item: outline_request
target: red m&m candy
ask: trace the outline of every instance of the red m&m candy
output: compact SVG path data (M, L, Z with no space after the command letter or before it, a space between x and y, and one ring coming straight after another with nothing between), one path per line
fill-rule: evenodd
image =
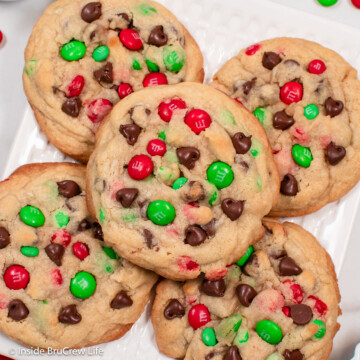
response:
M130 50L138 50L142 48L143 44L141 39L139 35L135 30L131 29L125 29L121 31L119 36L120 40L125 47Z
M3 34L1 30L0 31L0 45L2 42L3 38Z
M112 104L109 100L105 99L96 99L89 104L86 110L86 113L89 119L94 123L98 123L102 121L111 110L113 105Z
M302 303L303 299L303 292L299 284L296 283L291 281L292 280L286 280L282 282L291 292L291 301L298 304Z
M168 82L166 77L164 74L156 72L154 72L145 76L145 77L143 81L143 86L145 87L161 85L165 85L169 83Z
M260 50L261 46L260 44L256 44L249 46L246 50L246 52L245 50L246 55L251 56L255 54Z
M151 159L146 155L137 155L131 159L128 165L128 173L131 178L135 180L142 180L149 176L152 173L153 169L153 163Z
M321 300L318 297L311 295L307 298L315 301L314 306L314 308L319 315L321 316L325 316L328 308L327 309L327 305Z
M290 317L291 316L290 313L290 308L286 306L282 308L282 311L286 317Z
M13 265L9 267L5 270L4 277L4 281L6 285L9 289L15 290L24 289L26 288L29 282L30 278L30 276L28 272L23 266L17 265Z
M51 242L54 243L59 244L65 247L66 247L70 244L71 240L71 236L67 231L63 229L58 229L54 234L51 239Z
M120 84L118 88L118 94L121 99L122 99L131 94L132 92L133 94L133 89L130 84L124 83L122 84Z
M280 93L280 97L282 101L283 102L288 105L292 103L295 103L301 101L303 96L303 87L300 83L292 81L287 83L281 88Z
M53 269L51 272L52 280L54 285L62 285L63 281L62 275L59 269Z
M360 9L360 0L351 0L352 4L357 8ZM1 39L0 41L1 43Z
M206 111L198 109L193 109L187 114L185 118L185 122L191 129L194 133L198 134L202 131L203 131L210 126L212 121L210 116Z
M186 104L182 99L178 98L174 99L173 99L161 102L158 108L158 113L161 119L166 122L170 122L173 115L174 111L181 109L185 109L187 108Z
M149 142L147 146L147 152L152 156L161 156L165 154L166 150L166 144L162 141L158 139L154 139Z
M81 260L84 260L89 254L89 250L88 246L84 243L81 242L77 242L73 244L73 252L75 256Z
M193 327L195 330L207 324L211 319L210 314L206 306L202 304L197 304L191 308L188 314L188 321L191 327Z
M326 69L326 65L325 64L322 60L316 59L309 63L308 69L309 73L316 74L318 75L323 73Z
M66 94L67 97L69 98L73 97L78 96L80 95L83 89L85 82L84 77L80 75L77 75L69 84L67 87Z

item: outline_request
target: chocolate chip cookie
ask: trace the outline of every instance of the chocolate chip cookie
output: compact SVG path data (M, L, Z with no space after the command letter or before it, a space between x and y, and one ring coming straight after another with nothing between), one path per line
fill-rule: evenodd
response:
M227 267L244 254L249 246L261 238L263 231L261 220L270 210L277 200L280 184L268 141L262 126L249 112L226 95L208 86L194 83L186 83L170 86L149 88L131 95L117 105L98 131L95 150L88 164L87 183L88 206L92 215L101 224L105 239L111 243L120 255L137 264L174 280L196 279L202 271L211 280L224 276Z
M103 241L101 226L91 220L86 208L85 195L85 166L66 163L49 164L44 163L23 166L13 173L9 179L0 183L0 265L1 269L0 294L0 331L28 347L53 348L80 348L118 339L127 332L142 313L149 298L151 288L157 279L156 275L139 268L119 257L115 251Z
M168 356L192 360L326 360L331 352L333 339L339 327L336 319L340 313L339 303L340 297L333 265L329 256L312 235L297 225L290 223L281 224L274 220L265 220L266 231L263 239L250 248L246 255L230 267L225 277L216 281L209 281L203 278L189 281L183 284L165 280L158 284L152 315L152 320L159 350Z
M172 84L184 81L203 81L203 60L202 55L195 41L174 15L158 3L147 0L103 0L96 2L90 2L86 0L57 0L48 7L35 26L25 52L25 65L23 77L25 91L41 128L48 138L59 150L81 162L87 162L94 145L94 135L100 123L116 103L131 93L144 87L162 84Z
M227 62L214 77L212 85L226 93L252 111L264 127L270 140L275 161L279 170L281 182L281 193L278 204L274 207L271 214L275 216L297 216L314 212L330 202L337 200L353 188L360 178L360 109L358 105L358 98L360 94L360 83L357 78L357 72L338 54L315 43L300 39L279 38L260 42L240 51L238 55Z

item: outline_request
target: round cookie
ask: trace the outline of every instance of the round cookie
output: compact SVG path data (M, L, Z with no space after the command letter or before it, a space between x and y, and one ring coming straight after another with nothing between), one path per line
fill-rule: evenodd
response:
M244 254L249 246L261 238L263 231L261 220L270 210L277 199L279 188L279 179L265 132L256 119L246 110L224 94L208 86L194 83L182 84L145 89L130 96L117 105L98 131L95 150L88 164L87 183L88 206L93 217L101 223L106 238L122 256L142 267L152 270L165 277L177 280L196 278L202 271L210 279L221 277L228 271L226 267Z
M2 270L0 285L0 331L26 346L45 349L80 348L118 339L127 332L142 313L149 298L151 289L157 279L156 275L139 268L118 256L113 249L104 243L100 225L92 222L86 207L85 194L85 166L67 163L28 164L18 169L6 180L0 183L0 266Z
M315 43L306 40L287 38L277 38L264 41L240 51L238 55L227 62L214 77L212 85L233 97L254 113L266 130L273 149L274 158L279 170L281 185L281 193L278 204L272 209L271 216L298 216L313 212L345 195L360 179L360 108L358 104L358 98L360 94L360 83L357 79L357 72L338 54Z
M133 91L149 86L167 83L171 84L187 81L203 81L203 58L197 44L188 32L179 22L176 17L160 4L147 0L102 0L95 2L84 0L57 0L48 7L38 21L34 28L25 52L25 66L23 75L24 89L41 129L52 143L64 153L81 162L87 162L94 146L94 135L100 123L116 103Z
M334 267L329 256L312 235L296 224L286 222L282 224L274 220L265 220L266 231L264 237L251 248L247 257L232 265L224 278L214 282L201 278L189 281L183 284L165 280L158 284L152 312L152 320L159 349L166 355L187 360L324 360L330 355L333 338L339 328L337 317L341 312L339 306L340 297Z

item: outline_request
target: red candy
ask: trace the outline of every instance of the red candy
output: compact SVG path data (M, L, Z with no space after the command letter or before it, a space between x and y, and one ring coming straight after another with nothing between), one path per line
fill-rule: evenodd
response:
M282 282L284 283L287 287L288 286L292 293L292 300L293 302L298 304L302 303L303 299L303 292L301 288L297 283L293 282L290 280L286 280Z
M132 93L133 93L133 89L129 84L125 83L121 84L120 84L118 88L118 94L121 99L123 99L124 98Z
M80 75L77 75L70 83L67 88L66 92L66 96L69 98L73 97L78 96L80 95L83 89L85 82L84 77Z
M315 301L314 308L320 316L325 316L328 308L327 307L327 306L323 301L316 297L312 295L311 295L307 298Z
M54 234L51 239L51 242L54 243L59 244L65 247L67 247L71 241L71 235L64 229L58 229Z
M130 50L138 50L142 48L143 44L141 39L139 35L135 30L131 29L125 29L121 31L119 36L120 40L125 47Z
M317 59L310 62L308 68L309 73L316 74L318 75L323 73L326 69L326 65L325 64L322 60Z
M242 101L237 98L234 98L235 101L240 104L243 105Z
M77 242L73 244L73 252L75 256L81 260L83 260L89 255L89 251L88 246L84 243L81 242Z
M199 109L193 109L186 115L185 119L185 123L190 127L192 131L198 135L199 133L203 131L210 126L212 121L211 118L207 112Z
M183 271L196 271L199 269L199 265L189 257L187 256L182 256L178 261L178 267Z
M111 110L113 106L111 102L109 100L105 99L96 99L89 104L86 110L86 113L89 119L94 123L98 123L102 121L108 114Z
M212 281L216 281L221 279L225 277L228 271L228 269L226 268L222 269L220 269L212 271L211 272L206 274L206 279Z
M30 278L29 272L22 266L18 265L13 265L9 267L5 270L4 277L4 281L6 285L9 289L15 290L24 289L26 288L29 282Z
M153 168L153 163L151 159L146 155L137 155L131 159L128 165L128 173L131 178L135 180L142 180L149 176L152 172Z
M154 139L149 142L147 146L147 152L152 156L161 156L165 154L166 150L166 144L162 141L158 139Z
M295 103L301 101L303 96L303 88L301 84L293 81L294 82L289 82L287 83L281 88L280 93L280 97L282 101L283 102L288 105L292 103Z
M0 45L3 39L3 34L1 30L0 31Z
M360 9L360 0L351 0L352 3L356 8Z
M283 307L282 309L282 313L283 312L285 316L290 317L290 308L288 307Z
M161 73L154 72L145 76L144 80L143 81L143 86L145 87L161 85L164 85L169 84L165 75Z
M178 99L172 99L169 101L165 101L161 102L158 108L158 113L161 119L166 122L170 122L173 115L174 111L181 109L181 110L186 109L187 109L186 103L181 99L177 98Z
M251 56L255 54L260 50L261 46L260 44L256 44L249 46L246 50L246 52L245 50L246 55Z
M55 269L51 271L51 274L54 286L55 285L62 285L63 281L62 275L59 269Z
M206 306L202 304L197 304L191 308L188 314L188 321L191 327L193 327L195 330L207 324L211 319L209 312Z

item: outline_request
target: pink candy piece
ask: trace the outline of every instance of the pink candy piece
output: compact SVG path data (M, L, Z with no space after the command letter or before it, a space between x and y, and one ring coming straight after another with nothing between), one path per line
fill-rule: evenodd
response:
M9 298L4 294L0 294L0 309L4 309L7 308L9 300Z
M269 288L264 290L257 295L252 302L251 306L256 308L263 312L267 313L270 312L275 312L283 308L285 304L285 300L283 294L282 296L281 292L274 289Z
M64 229L58 229L53 235L51 239L51 242L54 243L59 244L65 247L66 247L70 244L71 240L72 239L70 234Z
M245 50L246 55L251 56L255 54L260 50L261 46L260 44L256 44L249 46L246 50L246 52Z
M93 122L94 123L98 123L102 121L109 113L111 110L113 106L111 102L109 100L100 98L102 99L97 99L93 101L87 106L86 111L86 115L88 116L89 120Z
M154 139L149 142L147 146L147 152L152 156L162 156L165 154L166 150L166 144L162 141L158 139Z
M320 316L324 317L326 314L328 309L326 304L321 300L318 297L311 295L307 297L309 298L307 299L312 300L314 301L313 306L316 311Z
M83 89L85 82L84 77L80 75L77 75L69 84L67 87L66 94L67 98L76 97L80 95Z
M191 308L188 314L188 319L190 326L194 328L195 330L207 324L211 319L210 314L206 306L202 304L197 304Z
M303 299L303 292L299 284L296 283L288 279L282 282L283 286L283 293L287 302L291 302L293 304L298 304L302 303Z
M321 74L326 70L326 66L324 62L321 60L317 59L310 62L308 68L309 73L320 75Z
M294 175L296 171L296 165L293 159L291 152L286 150L277 150L277 151L274 155L274 159L278 169L281 180L286 174L290 174Z
M309 142L309 137L307 133L300 127L296 126L294 126L290 129L290 133L294 140L299 144L303 145L307 145Z
M195 134L199 134L203 131L210 126L212 121L210 116L206 111L199 109L193 109L187 114L185 118L185 122Z
M112 200L116 200L116 195L119 190L124 188L125 186L123 182L115 182L111 187L110 192L110 196Z
M54 285L62 285L63 281L62 275L59 269L53 269L51 272L52 280Z
M228 271L227 267L226 268L220 269L214 270L210 272L206 273L206 279L207 279L211 281L216 281L221 279L225 277Z
M329 135L324 135L326 136L322 136L320 139L321 147L322 145L323 149L326 149L328 145L329 145L332 140L332 137Z
M164 74L160 73L153 72L145 76L144 80L143 81L143 86L145 87L161 85L165 85L169 83L168 82L166 77Z
M123 83L119 85L118 90L118 94L121 99L125 98L126 97L132 93L133 93L133 89L130 84L124 83Z
M120 32L119 36L120 40L124 46L128 49L133 51L141 49L143 45L142 41L139 35L135 30L131 29L125 29Z
M187 109L187 105L186 104L183 100L179 98L174 98L176 99L166 100L162 102L161 102L158 108L158 113L161 119L166 122L170 122L172 118L174 112L178 110L182 110Z
M280 92L280 97L283 103L289 105L292 103L296 103L302 100L303 94L303 86L299 83L294 81L286 83L281 89Z
M199 270L199 265L195 262L189 257L187 256L182 256L178 261L178 267L183 271L195 271Z

